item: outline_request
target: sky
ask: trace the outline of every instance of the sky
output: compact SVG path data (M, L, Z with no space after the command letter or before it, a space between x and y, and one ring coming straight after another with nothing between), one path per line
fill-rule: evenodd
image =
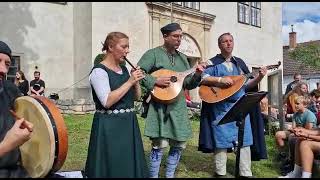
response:
M288 45L289 32L291 32L291 25L293 25L293 29L297 34L297 43L310 41L313 40L320 40L320 2L282 2L282 29L283 45Z

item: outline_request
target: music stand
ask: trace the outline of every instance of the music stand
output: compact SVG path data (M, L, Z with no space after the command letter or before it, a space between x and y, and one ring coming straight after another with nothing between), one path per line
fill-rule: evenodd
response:
M267 95L267 92L262 91L260 92L250 92L245 94L238 100L237 100L227 113L217 122L215 122L216 125L220 125L236 121L236 125L238 126L238 144L236 150L236 162L235 173L235 177L239 178L239 172L240 152L240 148L241 148L243 144L244 128L245 122L245 118L249 111L253 109L253 107L257 105L261 100L263 98Z

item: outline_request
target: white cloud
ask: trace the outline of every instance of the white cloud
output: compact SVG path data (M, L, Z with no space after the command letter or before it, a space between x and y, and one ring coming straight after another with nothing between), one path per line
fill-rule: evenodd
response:
M318 16L319 18L320 6L320 2L284 2L283 5L283 22L285 22L287 24L292 24L298 21L298 20L302 21L301 20L307 19Z
M297 43L305 42L313 40L320 40L320 22L313 22L309 20L305 20L302 22L297 22L293 23L294 27L294 30L297 34ZM289 24L287 25L283 25L282 28L283 45L288 45L289 43L289 32L291 32L291 25Z

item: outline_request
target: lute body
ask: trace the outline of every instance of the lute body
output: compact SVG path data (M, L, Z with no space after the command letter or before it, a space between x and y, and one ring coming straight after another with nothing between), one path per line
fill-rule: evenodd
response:
M253 75L253 73L249 73L247 74L240 75L234 76L225 76L223 77L228 77L232 79L233 81L233 85L229 87L224 88L211 86L201 85L198 92L200 97L204 102L211 103L216 103L221 101L233 95L240 90L240 89L246 82L249 78L249 77ZM265 67L268 69L274 69L278 68L281 64L280 60L277 65L269 65Z
M165 77L169 76L171 77L170 81L171 81L169 86L164 88L158 86L154 86L154 88L151 92L151 96L153 100L160 103L169 104L175 101L182 90L183 86L183 83L186 76L194 72L196 68L193 68L183 72L176 72L171 70L165 69L161 69L151 73L151 77L152 76L156 78L161 77Z

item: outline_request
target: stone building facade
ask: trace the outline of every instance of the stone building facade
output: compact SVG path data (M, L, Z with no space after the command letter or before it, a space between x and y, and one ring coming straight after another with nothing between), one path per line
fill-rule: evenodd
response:
M282 6L281 2L176 2L172 3L158 2L58 2L54 3L48 2L0 2L0 21L2 25L0 33L0 39L8 43L12 49L15 60L10 71L12 75L18 69L24 71L28 80L33 79L33 73L36 66L41 73L41 77L46 83L45 95L48 96L52 93L58 93L61 100L67 100L71 102L79 100L91 100L91 91L88 79L88 75L92 67L94 58L101 52L102 43L109 32L114 31L120 31L129 35L130 51L128 59L135 64L146 50L161 45L163 41L160 28L171 21L180 23L184 34L180 50L187 55L191 66L201 61L205 61L219 53L217 42L218 36L226 31L233 34L235 43L234 55L243 58L250 67L272 64L282 61L282 40L281 36ZM200 101L196 89L190 92L193 101ZM263 91L267 89L267 77L262 82L260 87Z

